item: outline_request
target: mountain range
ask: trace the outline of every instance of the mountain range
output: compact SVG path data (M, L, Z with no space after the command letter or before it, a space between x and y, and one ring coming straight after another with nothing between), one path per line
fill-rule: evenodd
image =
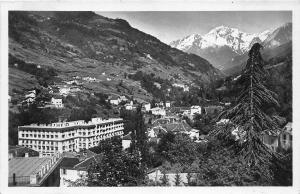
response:
M101 16L93 12L34 12L14 11L9 13L9 52L11 61L20 61L28 66L38 67L39 71L44 69L54 71L58 80L65 81L71 80L77 76L94 78L101 81L94 83L89 83L83 86L87 89L99 92L132 95L136 98L148 98L152 94L142 90L140 84L133 80L129 79L126 75L133 74L139 71L158 77L171 83L178 82L185 84L208 84L212 81L224 76L219 70L215 68L205 59L193 54L189 54L163 43L154 37L130 26L127 21L120 19L112 19ZM13 89L20 92L40 85L38 79L32 75L32 71L24 71L24 69L17 68L16 64L10 64L9 69L9 83L10 95L14 94Z
M203 35L197 34L190 35L178 40L172 41L169 45L173 47L184 51L188 53L193 53L202 57L206 59L212 63L216 67L223 71L225 71L237 65L237 61L240 62L241 56L245 55L249 50L253 44L257 42L262 44L266 49L272 49L292 41L292 23L287 23L277 28L266 30L260 33L253 33L253 34L244 32L236 28L232 28L224 26L220 26L213 29L208 32L209 33Z

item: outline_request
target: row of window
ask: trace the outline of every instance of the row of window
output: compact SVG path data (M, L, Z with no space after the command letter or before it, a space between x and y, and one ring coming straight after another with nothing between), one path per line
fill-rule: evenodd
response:
M32 145L23 145L29 148L31 148L38 151L46 150L51 151L49 150L54 151L58 151L58 147L56 146L48 146ZM67 146L62 146L62 151L68 151L75 150L75 145L71 145Z
M20 143L24 143L37 144L44 144L57 145L58 143L59 142L49 141L42 141L28 140L20 140Z
M30 131L20 131L20 136L24 138L24 137L39 138L59 138L58 133L54 134L56 135L48 134L39 134L44 132L34 132L34 133ZM84 131L78 131L78 135L84 135L84 137L87 133L87 135L91 135L91 134L95 135L97 131L98 134L102 132L108 132L112 130L115 130L121 128L121 126L119 127L112 127L112 129L100 130L88 132ZM75 137L75 132L71 132L67 133L61 134L61 137L64 138L67 136L68 137Z

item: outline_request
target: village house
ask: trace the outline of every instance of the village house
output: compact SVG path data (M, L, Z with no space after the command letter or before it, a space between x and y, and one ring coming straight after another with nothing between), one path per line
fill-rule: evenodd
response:
M201 114L201 106L194 105L196 106L191 106L190 113L193 117L195 114Z
M224 109L222 108L224 107L220 106L213 105L211 106L204 107L205 114L214 114L218 113Z
M25 99L30 98L35 99L36 97L36 90L31 90L30 92L29 90L25 96Z
M172 84L172 86L182 88L184 92L188 92L189 91L189 87L184 84L181 84L176 83Z
M157 119L154 121L153 122L152 127L148 129L148 137L151 138L157 138L159 134L163 133L172 132L176 134L177 133L182 133L186 134L192 139L193 139L197 140L199 137L199 131L193 128L187 124L185 120L179 120L178 118L172 117L169 117Z
M127 96L120 96L119 98L121 102L125 102L129 100L125 97Z
M151 109L150 110L153 115L164 116L166 115L166 112L164 108L156 107Z
M70 91L70 87L69 87L65 85L61 86L59 86L59 94L65 96L65 97L69 95Z
M125 109L128 110L133 110L133 104L129 103L128 103L124 105Z
M36 151L32 149L22 146L17 146L19 145L13 146L10 145L9 148L9 161L11 158L22 157L37 157L39 156L39 152Z
M75 85L79 85L79 84L78 80L72 80L70 81L66 81L66 84L72 85L77 84Z
M151 104L147 102L142 104L144 105L143 106L146 112L150 111L151 109Z
M29 97L27 98L26 99L22 101L22 103L26 103L27 105L32 104L35 100L35 98Z
M166 108L170 108L171 106L171 102L170 101L166 101L165 106Z
M36 98L36 90L30 90L32 91L28 91L25 95L25 99L21 102L23 103L26 103L28 105L34 102Z
M57 99L52 97L51 99L51 103L54 107L55 105L55 108L63 108L64 106L62 102L62 99Z
M292 148L292 124L293 123L289 122L284 127L281 132L273 133L264 133L262 138L265 145L274 151L277 151L278 148L281 149L287 150L291 148Z
M67 157L69 158L64 158L64 160L60 166L60 187L67 187L72 185L72 182L75 182L80 179L86 179L88 174L88 170L90 166L90 165L101 162L103 155L101 154L96 154L88 150L86 150L84 155L76 156L77 157L71 156Z
M127 134L128 135L123 136L122 141L122 146L124 150L130 147L131 141L132 141L131 136L131 132Z
M117 96L111 96L109 100L110 104L117 105L119 105L120 101L121 102L119 97Z
M96 78L92 77L83 77L82 80L89 82L95 82L98 80Z
M283 131L280 135L279 139L281 147L285 150L289 150L287 149L292 148L292 136L293 138L292 131L292 123L290 122L288 122L283 129Z
M155 103L155 106L160 107L164 107L164 102L158 102L160 103Z

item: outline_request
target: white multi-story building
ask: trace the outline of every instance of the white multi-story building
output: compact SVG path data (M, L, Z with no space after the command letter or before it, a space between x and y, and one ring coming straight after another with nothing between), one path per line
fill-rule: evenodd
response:
M115 136L122 136L124 127L123 123L123 119L119 118L111 118L106 120L99 118L92 118L92 120L88 122L82 120L67 122L52 123L48 125L44 124L36 125L38 124L33 124L25 126L18 126L18 144L32 149L38 151L40 154L40 156L50 156L58 152L62 153L63 152L79 151L83 149L88 149L98 145L100 141Z

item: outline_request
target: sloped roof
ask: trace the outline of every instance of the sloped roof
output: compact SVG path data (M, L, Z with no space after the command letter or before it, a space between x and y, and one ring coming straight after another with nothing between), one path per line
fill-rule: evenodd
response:
M83 150L81 150L81 151L77 153L77 157L81 158L80 159L80 160L84 160L93 156L97 155L97 154L87 149Z
M12 177L15 172L16 176L29 176L33 174L36 174L40 169L43 166L51 160L51 158L49 157L41 157L43 158L37 157L16 157L18 158L13 158L10 160L9 161L9 177Z
M192 127L188 125L185 121L180 121L178 122L179 121L171 123L159 124L159 123L155 125L152 129L156 132L158 130L164 130L165 132L169 131L176 132L188 132L192 130Z
M98 154L96 155L95 155L91 157L90 157L83 161L79 163L74 166L74 169L79 170L86 170L88 169L90 165L97 163L100 163L103 157L103 155L102 154Z
M131 133L126 134L128 135L123 136L122 140L132 140L131 135Z
M185 122L178 122L174 123L166 124L166 126L165 127L167 131L182 132L187 132L191 130L192 128Z
M108 100L119 100L119 96L110 96L112 97Z
M28 153L30 157L31 156L39 156L39 152L36 151L30 148L24 147L25 146L21 146L15 145L17 146L9 146L9 153L13 154L16 157L21 157L25 156L25 153Z
M60 164L60 168L66 168L64 169L68 168L72 168L79 163L79 159L77 158L73 158L63 157L63 158Z

